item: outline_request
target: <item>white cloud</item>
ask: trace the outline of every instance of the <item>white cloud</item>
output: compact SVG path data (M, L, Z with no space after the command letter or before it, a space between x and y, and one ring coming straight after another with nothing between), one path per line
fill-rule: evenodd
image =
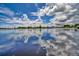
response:
M2 13L10 16L14 16L15 13L14 12L7 8L0 7L0 13Z
M7 23L14 23L14 24L17 23L17 25L16 26L23 25L24 26L34 25L35 26L34 24L38 24L38 23L44 25L42 22L41 16L44 16L45 14L50 16L54 16L54 18L52 18L50 21L51 21L50 24L57 24L58 22L59 24L64 24L65 23L73 21L74 22L75 19L77 19L75 22L77 22L78 23L79 21L78 21L78 18L76 18L76 16L79 16L79 11L78 11L79 10L79 7L78 6L79 6L79 4L74 4L74 3L72 3L70 4L70 3L58 3L56 4L56 3L48 3L48 4L46 4L46 6L44 8L40 9L37 12L33 12L31 14L35 16L38 16L38 19L34 21L32 21L29 19L27 14L23 14L24 18L22 19L20 18L7 19L5 20ZM2 11L2 10L0 12L2 12L2 13L6 13L6 14L13 15L15 13L7 9L7 11L6 11L6 8L3 9L5 12ZM78 5L76 6L76 5ZM8 12L8 13L7 12ZM78 21L78 22L77 21Z
M76 4L72 4L64 3L58 3L60 4L56 3L58 4L52 4L54 3L50 4L49 2L48 6L43 9L42 10L40 13L44 13L43 12L48 15L52 15L51 16L55 15L53 19L51 19L51 23L56 23L54 22L62 24L61 22L64 21L64 23L72 18L73 16L73 19L74 17L73 21L74 20L77 18L74 18L75 17L75 14L76 16L78 12L79 13L78 11L79 9L73 6L75 5L76 7ZM42 11L47 9L45 8L49 8L46 10L49 12L46 12Z
M13 19L10 19L11 18L3 19L3 22L5 22L8 23L7 25L4 26L4 27L18 27L18 26L24 26L27 27L27 26L30 26L30 25L33 26L34 25L34 26L37 25L36 23L40 23L40 24L42 23L40 19L37 19L35 21L33 21L28 18L27 14L23 14L23 18L13 17ZM12 25L8 25L8 24L12 24ZM34 25L35 24L35 25Z
M66 23L72 23L76 24L79 23L79 16L78 15L74 15L76 16L70 18L70 19L65 22Z

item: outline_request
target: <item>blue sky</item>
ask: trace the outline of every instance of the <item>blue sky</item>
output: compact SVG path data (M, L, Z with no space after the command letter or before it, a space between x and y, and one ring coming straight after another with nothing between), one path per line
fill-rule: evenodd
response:
M24 14L28 14L27 15L30 20L35 20L39 17L31 14L32 12L36 12L41 9L45 7L47 5L44 3L38 3L40 4L36 3L38 4L34 3L0 3L0 10L3 10L3 12L0 12L0 22L1 20L0 25L2 25L9 24L3 21L1 21L2 19L15 17L22 18L23 13ZM44 24L45 23L49 23L49 21L53 16L44 15L44 16L41 17L41 18ZM6 10L7 9L13 12L14 13L10 14L7 12L8 13L5 12Z
M61 3L63 4L56 3L52 4L54 3L51 4L39 3L0 3L0 26L3 25L10 25L15 26L21 24L24 25L28 25L28 27L30 22L31 25L39 22L41 24L45 23L43 24L48 25L49 25L49 22L51 24L65 22L66 23L70 22L68 23L72 22L75 23L73 22L78 23L79 21L79 17L78 19L79 13L79 4L67 4ZM25 15L25 19L24 17ZM15 25L14 25L14 24L17 24ZM54 20L56 21L53 21Z

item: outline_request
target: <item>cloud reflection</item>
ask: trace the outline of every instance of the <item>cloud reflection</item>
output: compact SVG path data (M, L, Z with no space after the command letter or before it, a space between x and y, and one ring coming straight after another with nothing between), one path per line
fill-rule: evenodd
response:
M20 48L21 50L22 52L22 50L26 52L24 54L22 53L23 54L19 53L22 55L30 55L34 54L29 51L35 51L36 48L36 50L37 51L35 55L40 55L41 54L43 55L42 51L43 53L44 49L47 51L43 54L48 55L57 55L55 56L60 55L79 55L79 54L78 50L79 52L78 44L79 46L78 41L77 37L78 37L79 36L75 35L76 37L74 37L74 33L77 33L78 35L78 30L77 32L73 30L56 29L42 29L41 31L38 29L32 30L34 29L27 29L23 30L0 30L0 38L1 36L0 45L0 49L1 53L2 51L4 52L8 50L14 51L18 52L13 54L14 55L18 55L19 52L16 51ZM41 50L42 52L40 53ZM30 52L31 54L28 53ZM39 47L37 48L35 47ZM8 53L10 53L9 51ZM27 50L24 50L25 49ZM30 49L32 50L29 50ZM38 54L37 53L38 51Z

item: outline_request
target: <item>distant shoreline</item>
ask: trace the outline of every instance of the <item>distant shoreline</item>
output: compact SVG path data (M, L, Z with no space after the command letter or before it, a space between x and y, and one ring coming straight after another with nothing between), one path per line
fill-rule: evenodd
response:
M32 27L34 26L27 26L29 27L21 26L11 28L9 27L10 28L6 27L2 27L2 28L0 26L0 29L46 29L58 28L71 29L79 29L79 24L66 24L62 26L41 26L43 25L36 26Z
M58 28L69 29L79 29L77 28L70 28L58 27L27 27L23 28L0 28L1 29L49 29Z

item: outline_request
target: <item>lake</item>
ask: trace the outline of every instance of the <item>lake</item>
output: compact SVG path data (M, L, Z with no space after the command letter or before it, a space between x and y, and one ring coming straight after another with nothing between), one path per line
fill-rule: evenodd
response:
M9 30L5 29L7 30L3 29L4 30L0 29L0 56L79 56L79 30L69 29L53 28L51 29L21 29Z

